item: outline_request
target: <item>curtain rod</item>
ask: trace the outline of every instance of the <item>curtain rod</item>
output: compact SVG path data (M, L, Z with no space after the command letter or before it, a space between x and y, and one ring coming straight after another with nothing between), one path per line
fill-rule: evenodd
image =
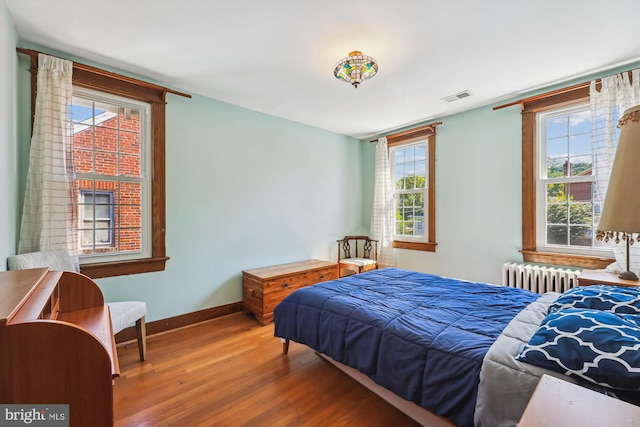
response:
M108 71L102 69L79 63L73 62L74 67L80 70L87 71L107 77L113 78L124 82L131 83L153 89L160 90L166 93L170 93L188 98L192 98L193 97L189 94L173 90L168 88L144 81ZM16 51L30 56L32 59L32 64L40 52L34 50L16 47Z
M570 92L582 89L589 88L591 81L587 81L571 86L547 92L529 97L520 99L512 102L494 107L493 108L494 111L500 109L520 104L521 106L526 103L538 100L543 99L556 95ZM601 84L602 79L595 79L596 84ZM632 76L632 70L626 71L631 79Z
M516 105L521 105L533 101L547 98L559 94L571 92L577 90L586 88L590 86L590 82L584 82L579 84L568 87L565 88L547 92L529 97L520 99L512 102L494 107L493 108L494 111L500 109Z
M442 124L442 122L437 122L415 128L409 129L404 131L391 134L387 135L387 138L392 137L399 137L405 135L419 132L425 130L430 130L434 132L435 132L435 127ZM368 141L371 143L376 143L378 139L376 139Z

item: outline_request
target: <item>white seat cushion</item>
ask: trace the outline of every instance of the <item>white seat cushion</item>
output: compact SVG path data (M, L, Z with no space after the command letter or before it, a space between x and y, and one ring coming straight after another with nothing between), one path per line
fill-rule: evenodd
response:
M68 251L63 249L64 250L54 250L33 252L7 257L8 270L18 270L44 267L48 267L52 270L75 271L79 271Z
M106 303L110 310L111 316L113 333L115 334L130 326L134 325L136 321L146 315L146 303L139 301L125 301L123 302L118 302Z
M376 264L376 260L369 259L367 258L348 258L346 259L342 259L341 258L340 263L344 263L356 265L360 267Z

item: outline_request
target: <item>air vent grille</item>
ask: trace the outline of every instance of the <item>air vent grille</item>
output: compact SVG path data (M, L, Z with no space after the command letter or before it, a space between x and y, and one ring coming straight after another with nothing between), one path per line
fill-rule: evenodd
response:
M446 97L441 99L442 100L446 102L452 102L471 96L470 91L466 90L459 93L452 95Z

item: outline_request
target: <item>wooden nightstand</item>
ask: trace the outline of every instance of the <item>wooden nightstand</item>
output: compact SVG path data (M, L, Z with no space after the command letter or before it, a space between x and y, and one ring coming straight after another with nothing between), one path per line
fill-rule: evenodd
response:
M583 270L578 277L578 286L586 286L602 284L620 286L625 287L640 286L640 281L635 281L620 279L616 273L610 273L599 270Z
M543 375L539 381L517 427L542 427L547 426L564 427L640 426L640 407L627 403L605 395L551 376Z

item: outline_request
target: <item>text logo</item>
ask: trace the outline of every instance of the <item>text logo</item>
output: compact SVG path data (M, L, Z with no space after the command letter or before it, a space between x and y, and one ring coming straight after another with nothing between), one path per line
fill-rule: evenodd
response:
M24 404L0 404L0 427L21 426L54 427L69 427L69 405L63 404L42 405Z

